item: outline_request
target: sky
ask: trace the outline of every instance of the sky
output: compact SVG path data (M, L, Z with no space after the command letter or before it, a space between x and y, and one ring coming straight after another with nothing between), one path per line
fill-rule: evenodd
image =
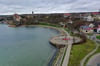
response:
M24 14L30 14L33 10L34 12L35 13L64 13L79 12L88 12L99 11L100 7L100 0L0 0L0 15L15 14L13 13Z

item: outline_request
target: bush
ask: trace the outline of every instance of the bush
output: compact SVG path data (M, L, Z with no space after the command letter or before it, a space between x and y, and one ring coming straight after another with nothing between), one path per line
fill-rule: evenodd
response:
M96 36L97 39L100 39L100 36Z
M78 33L73 35L79 37L82 39L80 42L76 43L73 44L80 44L85 43L87 39L85 35L84 34L80 34Z

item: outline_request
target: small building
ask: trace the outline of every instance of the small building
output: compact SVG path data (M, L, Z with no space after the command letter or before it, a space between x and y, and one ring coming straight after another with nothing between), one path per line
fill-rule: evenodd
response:
M86 26L81 26L80 29L81 32L86 33L93 33L93 28L92 30L89 26L85 25Z
M90 15L92 14L87 14L85 15L84 15L83 19L86 21L90 21L88 22L94 21L94 18Z
M69 20L68 23L72 24L74 22L71 20Z
M81 19L80 14L81 13L71 13L71 15L72 19L76 20L80 20Z
M87 17L87 21L92 22L90 21L94 21L94 18L90 15L88 16Z
M13 23L17 26L21 24L21 18L22 20L21 16L17 15L19 14L14 14L13 17Z
M68 13L64 13L64 16L65 18L70 16L72 14Z
M94 22L94 26L95 24L94 28L94 32L99 33L100 33L100 22Z
M91 28L93 28L95 25L92 23L90 23L89 26Z
M14 20L20 22L21 18L18 14L14 14L13 16Z

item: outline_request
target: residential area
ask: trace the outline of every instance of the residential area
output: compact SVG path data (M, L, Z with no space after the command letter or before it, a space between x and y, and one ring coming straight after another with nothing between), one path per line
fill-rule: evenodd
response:
M28 24L38 24L39 22L42 23L40 22L45 22L53 24L56 24L60 26L61 24L61 26L65 25L65 27L68 27L67 24L73 24L71 25L75 27L74 28L80 27L80 30L84 32L85 33L94 33L92 32L100 33L100 27L99 29L100 25L100 12L92 12L78 13L60 13L46 14L34 14L32 10L32 14L16 14L16 13L12 15L6 15L0 16L0 23L11 24L15 24L16 26L19 25L17 26Z

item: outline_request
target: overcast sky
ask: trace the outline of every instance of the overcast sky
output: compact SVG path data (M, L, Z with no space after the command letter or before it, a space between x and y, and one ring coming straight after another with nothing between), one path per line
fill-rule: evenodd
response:
M60 13L65 12L63 13L72 12L81 12L86 11L84 12L91 11L98 11L100 8L100 0L0 0L0 15L5 14L15 14L13 13L23 14L27 13L27 14L32 12L33 10L34 12L35 13Z

